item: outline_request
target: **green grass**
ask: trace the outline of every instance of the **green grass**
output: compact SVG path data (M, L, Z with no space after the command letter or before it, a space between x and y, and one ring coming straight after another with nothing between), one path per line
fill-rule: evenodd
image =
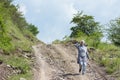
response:
M26 29L24 29L21 31L16 25L11 22L12 21L8 19L8 21L7 19L5 25L4 23L5 28L5 32L6 36L5 38L1 38L0 41L0 48L4 50L5 52L9 53L14 50L18 48L21 48L23 50L30 51L31 50L31 46L35 43L36 43L37 39L33 34Z
M20 78L24 78L28 80L32 80L32 76L33 78L30 65L30 60L29 60L25 58L12 55L8 56L6 56L0 55L0 60L4 61L6 64L11 65L16 67L20 67L23 71L24 73L16 75L9 76L11 77L7 80L19 80Z
M18 80L23 77L24 78L28 80L33 80L32 78L33 76L31 70L30 64L30 60L27 59L22 57L17 57L20 56L18 55L23 53L17 53L19 52L17 51L18 49L22 51L25 50L23 51L27 51L31 52L32 50L32 45L34 45L39 42L35 36L30 32L26 29L21 30L14 24L13 23L10 19L6 19L5 21L7 22L5 24L4 22L6 35L7 36L9 40L10 37L10 40L9 41L5 41L8 39L4 38L6 39L1 38L0 41L0 50L1 48L4 52L4 53L2 56L0 53L0 60L4 61L4 63L17 67L20 67L23 71L24 73L22 74L9 76L11 77L7 80ZM1 46L2 44L2 48Z
M100 43L96 52L93 53L95 54L91 53L91 57L95 59L92 59L101 65L100 66L104 67L107 73L111 75L113 75L115 72L120 71L120 48L112 44L101 43L101 45Z
M18 53L20 51L17 51L18 49L22 51L24 50L27 51L31 51L32 49L31 50L32 45L36 44L36 42L39 42L35 36L27 29L24 28L20 30L20 24L19 27L14 22L10 14L12 13L8 11L10 11L15 12L11 9L16 9L13 6L8 8L11 8L9 9L5 7L3 2L1 3L0 4L0 11L1 9L0 16L0 49L1 51L2 49L4 54L0 55L0 61L1 59L4 63L17 67L21 67L23 69L24 73L25 74L15 75L11 76L9 80L19 80L20 77L26 78L28 80L32 80L32 74L30 64L30 60L26 59L22 57L17 57L20 56L18 55L23 53ZM19 17L14 17L18 20L19 20ZM25 27L23 26L21 25L21 27ZM24 22L23 23L24 25Z
M22 57L18 57L19 55L19 53L15 53L16 49L20 49L22 50L29 51L33 50L31 48L34 43L35 45L36 40L37 40L29 31L25 30L22 31L15 25L9 20L7 20L5 26L6 24L6 31L8 36L10 37L11 41L10 40L12 47L9 47L9 45L5 46L4 49L5 50L7 51L4 51L8 53L5 53L10 55L0 55L0 60L4 61L5 63L16 67L20 67L23 71L24 72L23 74L15 75L10 76L9 80L18 80L23 77L24 78L28 80L32 80L32 74L30 64L30 60L27 59ZM9 53L7 52L10 48L11 52L10 50ZM13 51L14 53L14 54L12 53ZM4 44L6 43L1 43ZM21 52L20 54L22 54Z
M8 34L12 39L11 43L12 43L14 48L21 48L23 50L29 50L27 51L31 50L31 47L37 39L32 35L33 34L28 31L29 30L24 30L22 31L17 27L9 21L7 21L7 25L9 25L9 27L7 29ZM25 36L29 36L29 38L28 38ZM32 40L34 41L31 41Z
M28 72L30 73L16 75L11 76L8 80L20 80L20 78L25 78L27 80L34 80L32 78L33 74L32 76L31 72Z
M114 45L114 44L104 43L102 42L97 45L98 46L93 46L96 44L94 42L96 41L89 37L80 37L76 39L75 40L79 41L83 39L84 40L85 40L88 45L88 49L89 47L93 47L96 48L96 51L91 52L90 55L91 59L95 61L97 63L102 67L104 67L106 72L110 75L111 75L115 76L118 78L119 78L120 75L117 75L117 76L116 75L115 73L119 71L119 73L116 73L119 74L120 74L120 52L120 48ZM65 40L61 41L63 44L66 42L70 41L68 40ZM55 43L60 43L60 41L55 41L57 42Z

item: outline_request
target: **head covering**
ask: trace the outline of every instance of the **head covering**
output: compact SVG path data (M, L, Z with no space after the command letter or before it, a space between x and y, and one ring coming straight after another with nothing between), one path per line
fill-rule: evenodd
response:
M82 44L85 44L85 41L83 40L80 41L84 43Z

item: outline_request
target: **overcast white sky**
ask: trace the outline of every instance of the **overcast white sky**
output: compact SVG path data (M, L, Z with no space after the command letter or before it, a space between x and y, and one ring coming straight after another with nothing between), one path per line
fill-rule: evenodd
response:
M73 14L77 13L77 11L79 11L83 10L85 14L91 15L94 16L95 20L101 23L101 24L105 24L109 22L111 19L115 19L116 17L120 17L120 9L119 11L120 4L120 0L14 0L14 4L19 4L20 6L20 11L22 11L27 21L37 26L40 31L40 32L37 36L39 39L47 43L49 43L54 40L57 39L62 39L65 35L69 35L70 33L70 27L73 25L69 23L72 20Z

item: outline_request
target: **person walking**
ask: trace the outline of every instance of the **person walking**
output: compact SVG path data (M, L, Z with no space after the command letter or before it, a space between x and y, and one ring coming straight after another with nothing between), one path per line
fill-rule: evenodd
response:
M79 72L82 72L82 75L84 75L86 71L87 62L87 58L88 60L89 58L87 47L85 44L85 41L83 40L81 40L79 44L78 42L76 43L75 44L75 45L78 50L78 55L77 62L79 65Z

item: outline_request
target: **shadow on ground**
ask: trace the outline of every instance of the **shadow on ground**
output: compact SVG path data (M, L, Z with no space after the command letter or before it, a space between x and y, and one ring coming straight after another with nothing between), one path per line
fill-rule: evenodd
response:
M75 76L79 76L81 74L77 73L69 73L61 75L64 77Z

